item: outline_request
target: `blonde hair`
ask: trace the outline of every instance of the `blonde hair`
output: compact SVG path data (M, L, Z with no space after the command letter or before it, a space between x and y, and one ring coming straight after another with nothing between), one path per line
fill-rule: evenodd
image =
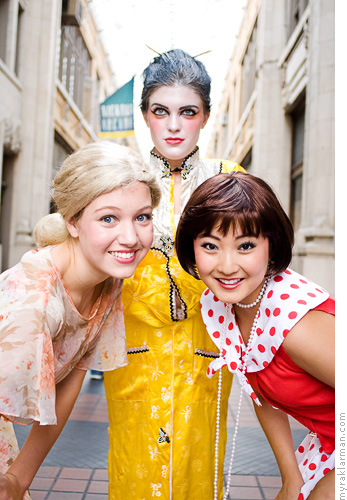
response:
M45 216L37 223L34 229L34 236L36 243L40 246L44 246L61 243L66 240L69 234L65 222L81 216L84 208L97 197L114 189L130 185L141 181L149 187L153 208L159 204L161 193L155 174L139 155L127 147L119 145L109 141L98 141L84 146L66 158L62 164L53 181L52 190L52 197L57 209L57 213Z

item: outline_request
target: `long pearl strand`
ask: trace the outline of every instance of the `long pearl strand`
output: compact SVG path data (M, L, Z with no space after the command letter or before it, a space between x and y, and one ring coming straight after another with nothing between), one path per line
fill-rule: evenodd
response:
M215 457L214 480L214 500L218 500L218 483L219 461L219 446L220 424L220 411L221 401L222 379L222 369L220 369L218 375L218 392L217 397L216 420L216 426L215 449Z
M214 500L218 500L218 470L219 446L220 424L220 411L221 403L222 381L222 368L219 369L217 402L216 421L215 457L214 488ZM242 378L234 432L232 440L232 447L229 467L227 477L227 483L225 492L223 496L223 500L227 500L229 495L231 480L231 475L232 469L236 446L236 441L239 425L243 393L244 378ZM241 373L245 375L248 357L253 344L253 340L255 336L257 324L260 312L259 308L254 318L246 348ZM265 292L268 283L268 279L266 279L257 299L256 303L260 302ZM231 308L230 304L226 304L226 320ZM227 319L224 324L223 339L226 337L226 327L227 323Z

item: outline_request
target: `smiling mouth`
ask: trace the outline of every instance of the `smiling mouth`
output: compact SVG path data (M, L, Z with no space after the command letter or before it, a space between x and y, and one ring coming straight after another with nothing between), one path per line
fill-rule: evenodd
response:
M126 259L131 259L135 256L136 252L136 251L127 252L117 251L110 251L109 253L113 256L117 258Z
M237 279L225 279L217 278L217 281L224 285L229 286L233 286L237 285L243 281L243 278Z

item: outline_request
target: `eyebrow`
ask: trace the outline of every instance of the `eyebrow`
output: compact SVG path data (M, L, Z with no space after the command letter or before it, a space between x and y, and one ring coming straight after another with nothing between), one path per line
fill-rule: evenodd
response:
M180 107L179 110L190 108L195 108L199 110L201 108L197 105L193 104L189 105L185 105ZM150 107L155 106L159 106L166 109L169 109L169 107L159 103L152 103Z
M221 238L212 234L201 234L197 236L199 237L197 238L211 238L216 240L220 242ZM244 234L237 236L236 235L236 240L249 237L257 237L256 234L252 233L246 233L248 234Z
M121 208L116 206L104 206L97 209L93 212L97 213L104 210L121 210ZM154 208L150 205L146 205L148 206L141 207L136 211L139 212L149 209L150 209Z

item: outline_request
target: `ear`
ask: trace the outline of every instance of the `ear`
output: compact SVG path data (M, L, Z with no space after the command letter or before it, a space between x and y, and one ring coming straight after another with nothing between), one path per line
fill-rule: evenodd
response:
M79 234L78 227L78 221L74 220L76 219L71 219L68 221L66 221L66 226L71 237L76 238L78 238Z
M149 126L148 115L148 111L144 112L146 111L142 111L142 115L147 126L148 128Z
M204 119L201 126L201 129L203 129L207 123L208 120L210 116L210 113L209 112L204 114Z

